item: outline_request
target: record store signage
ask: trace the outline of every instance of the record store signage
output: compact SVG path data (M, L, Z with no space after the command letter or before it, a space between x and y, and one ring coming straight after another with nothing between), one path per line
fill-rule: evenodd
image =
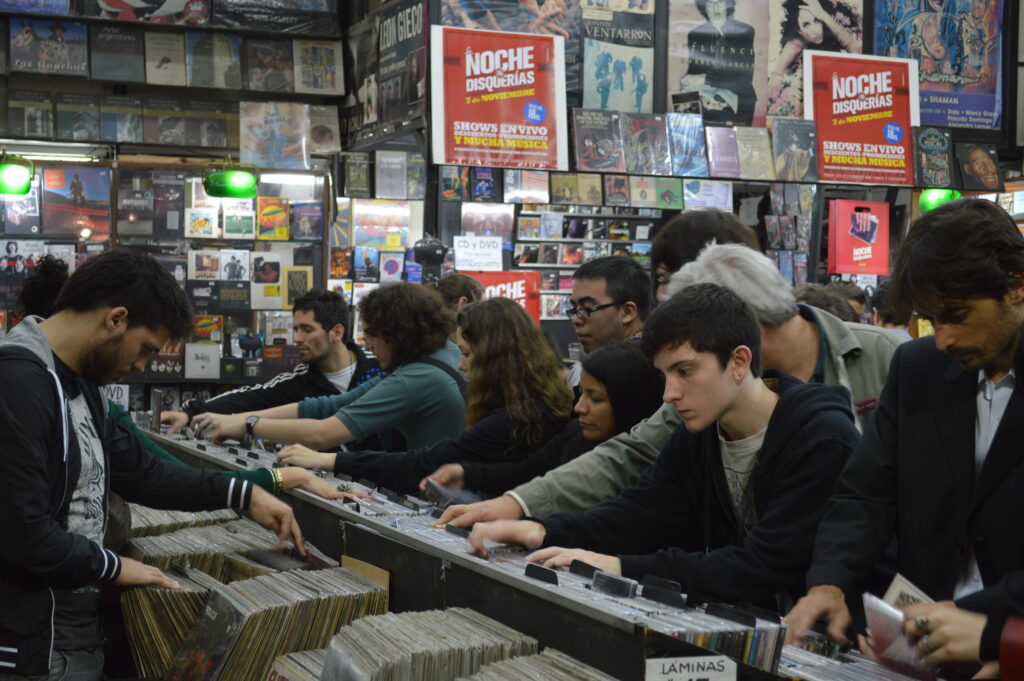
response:
M432 26L431 72L434 162L443 165L466 165L553 170L568 170L564 39L559 36L512 33L438 26Z
M706 655L700 656L665 658L651 658L646 660L646 666L645 681L735 681L737 677L737 669L736 662L723 655Z
M914 185L912 126L919 125L918 73L916 61L905 59L804 51L804 117L816 121L817 150L820 181L896 185Z

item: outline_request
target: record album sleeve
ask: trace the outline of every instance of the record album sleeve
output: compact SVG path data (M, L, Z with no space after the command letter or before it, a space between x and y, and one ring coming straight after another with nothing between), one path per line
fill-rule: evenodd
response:
M620 116L617 112L586 109L572 109L572 123L576 168L581 171L598 172L623 173L626 169L623 149Z
M815 126L815 121L791 118L774 118L772 128L773 151L775 158L775 170L779 180L790 182L816 182L818 178L818 167Z
M186 136L186 126L184 114L184 101L170 98L146 97L143 101L143 136L145 144L185 145Z
M775 180L774 161L769 133L766 128L736 127L735 131L738 148L743 151L739 155L741 174L744 179L759 180Z
M679 113L670 113L666 115L669 133L672 159L672 174L678 177L708 177L704 123L701 114Z
M247 88L251 90L274 92L294 92L294 69L291 40L246 39L247 68Z
M101 139L106 142L139 143L143 142L143 116L142 99L138 97L119 95L102 95L100 101L100 129Z
M76 141L91 141L100 139L100 118L99 97L95 95L71 93L58 93L56 99L56 136L57 140Z
M993 144L956 143L955 147L958 169L960 173L962 187L966 190L989 192L1002 192L1004 188L1002 175L999 169L999 161L997 152Z
M407 199L407 152L401 151L375 151L375 194L377 198L400 199Z
M627 175L604 175L604 205L609 206L629 206L629 180Z
M54 119L52 95L48 92L32 90L12 89L8 91L7 103L8 123L7 131L9 136L42 139L52 139L54 132Z
M89 73L88 68L87 34L85 23L62 20L45 20L11 17L9 23L10 72L87 77Z
M337 153L341 151L339 120L338 110L337 106L330 106L310 105L310 153L326 154Z
M632 175L662 175L667 176L672 174L671 158L665 114L622 114L621 126L626 156L626 172Z
M145 65L144 33L140 28L127 26L92 24L90 28L90 74L92 79L125 82L142 83L146 82Z
M741 174L739 151L735 129L730 127L718 126L706 126L706 133L709 175L713 177L726 178L739 178Z
M186 35L186 77L188 86L239 90L242 86L241 59L241 39L237 34L219 33L204 31L188 31Z
M293 45L294 90L299 93L330 95L344 95L344 76L342 43L335 41L294 40Z
M169 33L150 31L146 31L144 40L146 60L146 83L154 85L187 86L185 47L185 36L179 33Z

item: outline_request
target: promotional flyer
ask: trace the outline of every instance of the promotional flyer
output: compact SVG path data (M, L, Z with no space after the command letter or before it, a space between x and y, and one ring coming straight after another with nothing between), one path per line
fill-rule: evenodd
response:
M557 36L523 34L432 26L432 67L433 153L437 164L568 170L564 38Z
M535 271L517 271L487 272L467 271L462 273L472 277L482 284L485 290L485 298L504 297L514 300L524 307L524 308L539 325L540 319L540 273Z
M914 167L912 127L919 124L918 79L916 62L904 59L860 56L808 51L805 73L805 118L815 121L820 181L900 185L914 185Z
M889 228L890 204L882 202L843 200L832 200L830 204L828 246L828 273L889 275Z

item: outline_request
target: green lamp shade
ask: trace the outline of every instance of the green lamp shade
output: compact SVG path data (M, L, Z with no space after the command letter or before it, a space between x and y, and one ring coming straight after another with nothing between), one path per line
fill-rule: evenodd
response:
M229 168L209 171L204 177L203 184L207 194L212 197L229 198L253 198L257 196L258 174L247 169Z
M919 200L919 207L922 212L926 212L939 206L947 202L961 198L961 192L951 189L926 189L921 192Z
M23 195L30 191L33 177L33 168L30 163L17 160L0 159L0 194Z

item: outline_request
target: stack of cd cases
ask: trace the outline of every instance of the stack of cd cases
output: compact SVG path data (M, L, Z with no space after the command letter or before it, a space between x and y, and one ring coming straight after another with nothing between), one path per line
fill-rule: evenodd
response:
M513 658L488 665L472 676L462 677L456 681L519 681L526 679L533 681L614 681L613 677L607 675L559 651L549 648L539 654Z
M857 652L843 653L834 659L792 646L784 646L779 669L779 675L805 681L914 681L913 678L887 668L875 661L867 658Z
M163 534L189 527L197 527L222 523L238 519L238 514L233 510L229 509L201 512L191 512L155 509L135 504L130 504L132 523L132 537L145 537Z

